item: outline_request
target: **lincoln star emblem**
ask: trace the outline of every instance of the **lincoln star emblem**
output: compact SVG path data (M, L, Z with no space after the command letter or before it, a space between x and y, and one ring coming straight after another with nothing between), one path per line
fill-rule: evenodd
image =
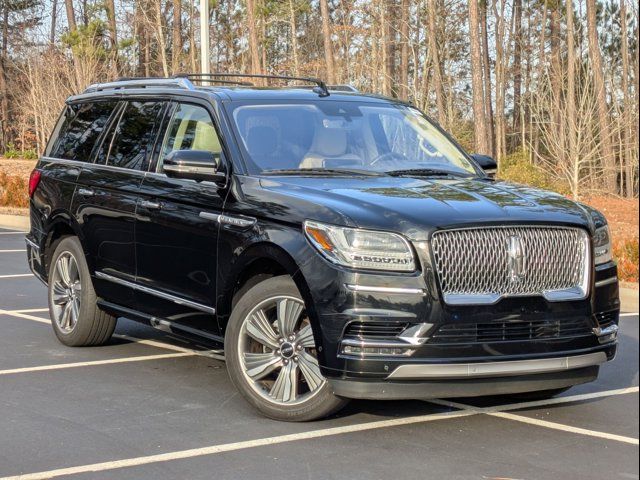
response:
M516 235L512 235L508 238L507 251L509 272L511 281L516 282L524 278L526 271L526 264L525 266L526 256L521 237Z

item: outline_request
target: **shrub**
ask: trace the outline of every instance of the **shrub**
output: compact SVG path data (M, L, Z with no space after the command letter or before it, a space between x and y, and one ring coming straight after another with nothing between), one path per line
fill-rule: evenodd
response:
M636 237L631 239L627 238L618 241L614 241L613 250L614 257L618 263L618 270L620 279L624 281L633 282L639 282L639 241Z
M8 176L5 172L0 172L0 206L16 207L25 208L29 206L28 187L28 182L23 178L15 176Z
M35 149L27 149L23 151L16 148L14 144L9 143L3 154L4 157L10 159L21 159L34 160L38 158L38 155Z
M531 186L537 188L554 191L565 195L569 193L568 186L559 181L542 168L529 162L529 155L527 151L521 150L505 157L499 164L498 178L507 181Z

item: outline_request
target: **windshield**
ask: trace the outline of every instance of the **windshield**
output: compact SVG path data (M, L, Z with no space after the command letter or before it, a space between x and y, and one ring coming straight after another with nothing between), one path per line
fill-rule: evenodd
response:
M281 170L319 169L382 172L400 172L411 170L446 172L463 175L477 175L478 171L460 149L414 108L395 104L369 104L324 100L313 103L240 105L233 109L232 116L244 148L249 171L255 174Z

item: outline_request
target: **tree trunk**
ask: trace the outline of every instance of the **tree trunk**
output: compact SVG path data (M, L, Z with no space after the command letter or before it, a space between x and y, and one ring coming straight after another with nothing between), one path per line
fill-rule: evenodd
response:
M117 29L115 8L115 4L114 0L106 0L105 4L105 8L107 19L108 28L110 33L110 38L112 58L112 69L114 74L114 78L118 77L119 68L118 61L118 50Z
M630 198L634 197L634 177L632 157L633 127L633 118L631 112L632 107L629 96L629 57L626 4L625 0L620 0L621 47L622 65L622 77L621 81L623 93L622 122L622 128L621 130L623 147L621 153L621 164L625 166L624 174L625 178L626 196Z
M251 73L256 74L262 73L262 68L260 60L257 31L255 8L255 0L246 0L249 28L249 41L251 65Z
M52 0L51 16L50 41L51 46L55 44L56 31L57 25L57 18L58 0Z
M1 31L2 35L0 47L0 134L0 152L4 152L6 148L8 140L8 126L10 122L10 116L8 96L6 66L8 35L9 6L4 4L4 9L0 10L0 14L2 19L2 26Z
M77 27L76 24L75 14L74 9L73 0L65 0L65 3L67 19L68 27L69 31L75 31Z
M298 51L297 32L296 13L293 0L289 0L289 18L291 41L291 48L293 60L294 68L293 72L295 76L299 75L299 64Z
M594 85L594 88L597 98L598 119L600 131L600 151L605 172L605 188L608 192L618 194L616 165L613 148L609 120L609 116L603 71L602 59L598 39L598 34L596 20L596 5L595 0L587 0L587 21L589 44L589 54Z
M320 0L320 6L322 21L323 40L325 61L327 76L327 83L335 85L336 81L333 52L332 37L330 23L330 15L327 0Z
M442 126L448 126L446 111L446 104L442 74L442 67L437 39L437 26L436 22L438 9L435 0L428 0L428 42L432 66L434 86L436 97L436 105L438 121Z
M385 9L384 36L385 52L385 75L387 88L385 94L396 98L398 94L396 80L396 33L395 26L397 17L396 12L397 7L396 0L386 0L384 7Z
M172 63L172 71L175 75L180 69L180 64L183 47L182 36L182 0L173 0L173 14L172 37L172 53L171 57Z
M488 134L485 113L483 87L483 80L481 42L479 29L480 23L477 0L468 0L469 14L469 26L471 58L471 67L474 123L475 141L476 152L481 154L492 155Z
M576 82L575 69L576 65L574 27L573 16L573 0L566 0L567 32L567 85L566 112L568 127L569 160L573 170L572 187L573 196L576 200L579 196L580 178L580 159L578 155L577 148L576 109L576 105L575 80Z
M401 7L400 43L401 47L400 74L399 97L405 101L408 97L409 62L409 0L402 0Z
M523 42L522 25L522 0L514 0L513 12L514 18L514 45L513 68L513 126L514 132L519 132L522 116L522 107L521 103L522 89L522 46Z
M157 39L158 43L158 47L163 73L165 77L169 77L169 70L166 51L166 45L163 24L164 17L162 12L161 5L161 0L153 0L155 5L154 17L156 34Z
M488 138L490 148L491 156L496 156L495 139L495 129L493 105L493 89L491 75L491 61L489 53L487 14L487 4L488 0L482 0L479 5L480 9L480 17L482 36L483 66L484 88L484 99L485 115L487 120Z

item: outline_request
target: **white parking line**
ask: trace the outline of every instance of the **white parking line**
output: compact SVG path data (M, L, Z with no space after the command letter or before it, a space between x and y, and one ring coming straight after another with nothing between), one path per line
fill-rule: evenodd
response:
M639 439L597 431L586 429L528 417L504 412L495 412L488 415L528 424L557 430L572 433L590 436L610 440L626 443L634 445L639 445Z
M12 231L8 231L4 232L0 232L0 235L6 235L19 234L24 235L28 232Z
M610 440L626 443L634 445L639 445L639 440L635 438L612 434L604 432L581 428L563 424L507 413L506 411L555 405L565 403L570 403L574 402L639 392L639 386L627 388L586 394L581 394L544 400L501 405L492 407L476 407L448 400L435 399L428 402L449 407L510 420L571 433L585 435Z
M0 253L18 253L18 252L22 253L28 251L25 249L7 249L3 250L0 250Z
M25 277L29 277L34 276L32 273L29 273L25 274L18 274L4 275L0 275L0 279L15 278Z
M0 478L0 480L31 480L46 479L69 475L98 472L150 464L174 460L198 457L246 449L325 437L399 426L416 424L475 415L475 413L466 411L450 412L384 420L337 427L328 428L232 443L215 445L205 447L112 461L26 474L16 476Z
M635 317L640 315L640 314L636 312L637 313L622 313L621 312L620 317Z
M84 367L96 366L114 364L138 362L190 356L195 356L196 354L192 352L181 352L179 353L174 353L129 357L92 361L61 364L37 366L4 370L0 370L0 376L5 375L36 372Z
M199 350L191 349L159 341L144 339L122 334L114 334L114 337L130 341L134 343L180 352L211 358L218 360L224 361L224 356L221 350ZM27 314L22 312L49 312L45 307L40 309L10 310L0 310L0 315L6 315L29 320L50 325L51 321L47 318L43 318ZM65 368L66 364L62 364L61 368Z

